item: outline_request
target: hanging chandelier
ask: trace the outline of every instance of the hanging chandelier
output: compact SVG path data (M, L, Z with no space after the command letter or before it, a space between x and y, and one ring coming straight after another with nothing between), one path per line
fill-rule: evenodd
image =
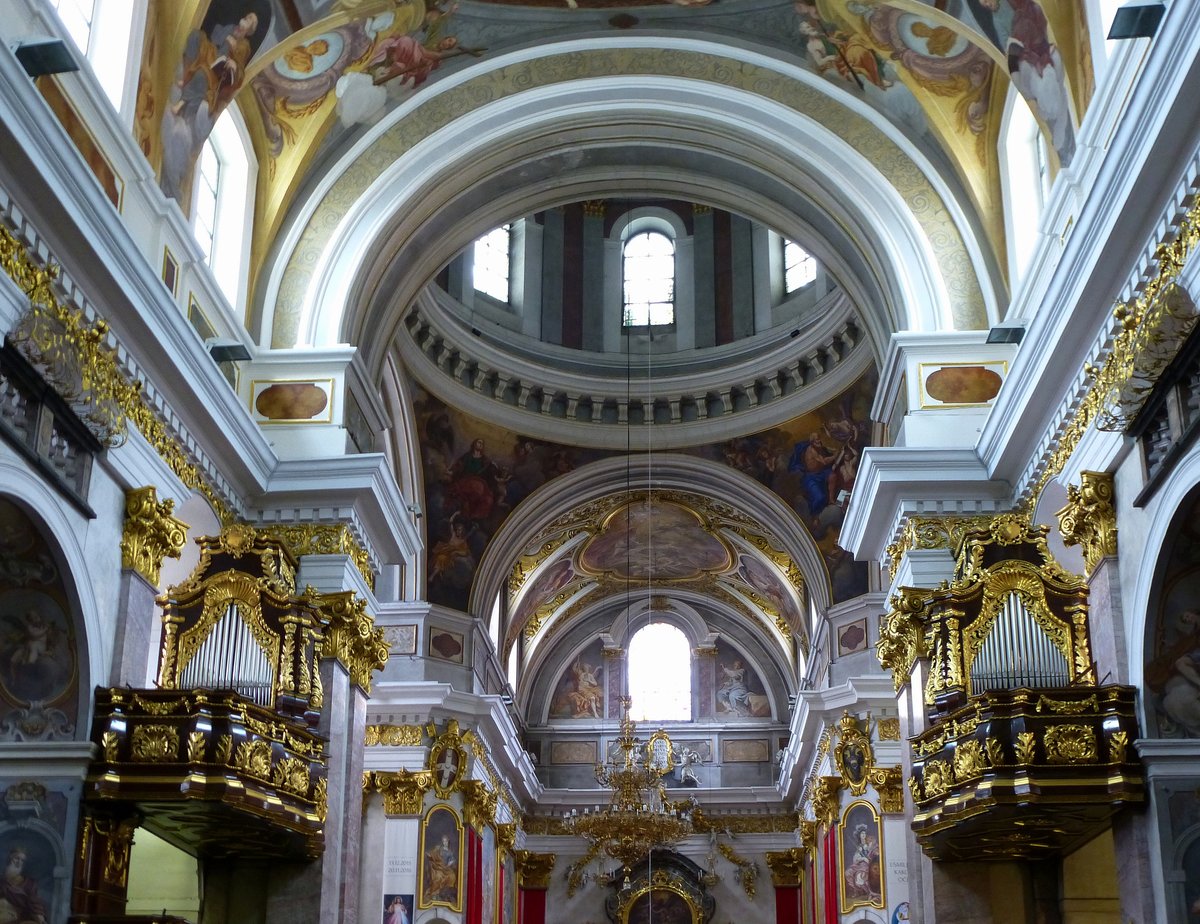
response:
M658 733L642 748L640 739L636 735L636 724L630 717L631 698L623 695L620 733L606 762L595 765L595 776L598 783L613 790L608 806L594 811L573 809L563 820L567 831L590 841L596 852L602 851L623 865L626 877L634 864L655 849L670 846L692 834L693 827L686 803L672 804L667 799L662 777L671 767L671 743L665 732Z

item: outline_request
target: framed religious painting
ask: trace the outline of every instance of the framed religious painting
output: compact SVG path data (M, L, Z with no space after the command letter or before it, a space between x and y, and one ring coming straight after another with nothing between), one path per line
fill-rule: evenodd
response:
M418 909L442 907L454 912L462 911L462 868L463 826L454 810L443 804L430 809L422 823L420 841L420 869L418 893Z
M701 919L700 909L688 895L680 890L663 887L653 887L635 893L626 904L621 924L700 924Z
M440 799L447 799L457 788L467 769L469 758L456 720L451 720L444 732L436 738L430 748L427 769L433 773L433 785L435 793Z
M883 878L882 833L880 817L874 806L869 802L858 800L850 804L844 812L839 830L839 892L842 914L859 907L885 909L885 886Z

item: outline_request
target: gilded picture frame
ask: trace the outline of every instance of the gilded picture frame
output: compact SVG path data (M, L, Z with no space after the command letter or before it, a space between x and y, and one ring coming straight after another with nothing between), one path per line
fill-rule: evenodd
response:
M860 907L886 909L886 888L881 817L873 804L865 800L856 800L848 805L844 811L838 831L839 889L840 911L844 914Z
M701 910L691 895L671 882L646 883L639 889L633 891L620 911L620 924L666 924L702 924Z
M649 737L645 746L645 759L646 767L661 777L670 774L674 769L676 764L674 747L670 738L665 730L659 729Z
M833 759L839 775L853 796L861 796L866 790L874 763L873 749L868 731L863 731L859 726L858 719L845 712L838 723L838 741L832 750ZM870 720L868 715L868 729Z
M421 826L419 855L420 863L418 885L418 910L439 907L458 913L463 909L463 874L462 863L464 836L464 827L457 813L447 805L436 805L427 812Z

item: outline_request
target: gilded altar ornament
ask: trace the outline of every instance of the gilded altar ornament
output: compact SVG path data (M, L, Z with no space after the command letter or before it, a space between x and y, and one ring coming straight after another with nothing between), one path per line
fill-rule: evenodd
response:
M913 666L918 659L928 656L927 628L922 618L930 593L917 588L902 587L889 599L888 610L880 621L879 637L876 643L877 655L881 665L892 673L895 691L899 692L910 680Z
M1129 735L1125 730L1113 732L1109 739L1108 763L1120 764L1125 762L1127 750L1129 743Z
M101 740L101 744L105 760L109 763L115 763L118 758L118 751L120 736L114 731L108 730L102 733Z
M420 725L402 725L378 724L366 726L363 746L369 747L382 746L419 746L423 740L423 733Z
M433 787L433 774L429 771L415 771L400 770L395 772L383 771L375 771L371 777L375 790L383 796L385 814L391 816L414 816L422 813L425 793Z
M235 753L234 766L248 774L264 780L270 780L272 751L269 744L261 739L253 739L239 744Z
M459 787L464 799L464 820L477 831L495 825L495 817L498 800L498 794L488 788L484 780L468 779L461 782Z
M179 759L179 732L175 727L164 725L138 725L133 728L131 734L131 759L138 762L172 762Z
M219 737L215 755L215 759L218 764L229 765L232 757L232 736L229 734L224 734Z
M173 516L174 502L171 498L158 503L155 486L147 486L126 492L125 518L121 542L122 568L135 570L154 586L158 585L163 557L179 558L186 539L188 525Z
M944 795L954 783L954 779L952 765L942 760L930 760L925 763L923 771L922 786L926 798L935 798Z
M817 822L812 820L802 819L799 823L799 834L802 850L809 851L815 852L817 844Z
M556 860L556 855L551 853L541 854L526 850L516 850L514 854L519 888L544 891L549 889L551 876Z
M1117 536L1116 513L1114 506L1114 479L1111 473L1084 471L1081 475L1081 485L1067 485L1068 503L1056 513L1064 542L1068 546L1081 545L1087 571L1091 573L1103 558L1117 554Z
M391 652L382 629L375 627L373 618L366 610L366 601L351 590L317 596L317 602L326 620L321 650L324 657L333 657L348 670L352 682L365 692L370 693L372 674L386 666Z
M1092 728L1083 725L1065 724L1051 727L1046 730L1043 737L1043 746L1047 761L1052 764L1070 764L1095 762L1098 757L1096 736Z
M806 852L801 848L794 847L781 851L767 851L765 855L767 866L770 871L773 885L777 887L796 887L802 884L807 861Z
M105 445L116 446L124 442L131 421L183 484L204 494L224 524L236 519L225 495L183 447L188 443L165 423L143 393L144 384L130 376L120 364L120 347L103 319L90 320L85 311L60 299L56 283L60 268L48 264L43 266L8 229L0 226L0 267L29 298L30 306L10 336L21 351L76 412L93 434Z
M271 777L273 783L278 787L292 793L307 798L311 781L308 763L297 758L288 757L281 760L274 766Z
M722 842L717 842L717 849L725 859L734 864L737 869L738 879L743 891L751 900L756 896L757 875L759 871L756 863L737 854L730 845Z
M954 754L954 777L961 782L980 776L986 768L986 764L981 744L978 740L970 739L958 742Z
M499 858L502 862L504 857L515 848L518 826L516 822L496 823L494 829Z
M886 547L885 552L889 559L889 575L893 580L905 555L912 550L927 550L944 549L952 551L958 547L965 533L987 527L992 517L985 515L955 516L951 515L936 516L914 515L908 516L898 539Z
M879 796L879 802L881 811L887 814L899 814L904 812L903 783L902 769L898 767L876 767L872 769L870 776L871 782Z
M446 799L467 782L468 757L466 735L474 735L469 731L461 733L458 721L452 718L448 722L445 731L438 736L435 726L431 722L427 730L430 736L435 738L430 747L426 768L432 775L434 790L439 798Z
M817 821L828 828L832 826L839 814L840 800L841 778L837 776L822 776L813 783L812 800L813 810Z
M370 553L359 540L348 523L339 522L335 523L308 523L268 524L257 527L260 535L281 541L297 559L307 555L344 555L348 556L371 589L375 588L375 571Z
M1027 489L1021 508L1032 511L1046 485L1061 472L1093 422L1099 429L1124 431L1144 405L1157 381L1182 346L1195 321L1194 310L1175 281L1200 241L1200 202L1194 203L1175 229L1171 240L1161 242L1155 250L1156 272L1144 285L1133 302L1117 306L1113 313L1117 326L1111 348L1098 368L1089 364L1083 369L1091 384L1075 411L1049 443L1053 448L1034 483Z
M123 889L127 886L130 856L136 824L133 820L127 819L112 824L106 831L102 832L107 834L105 864L102 876L104 883Z
M1004 764L1003 747L998 739L991 737L985 738L985 747L988 765L994 768L1002 767Z
M1016 745L1015 750L1018 764L1027 765L1034 763L1035 747L1035 737L1033 732L1024 731L1017 734Z
M845 710L837 725L838 743L832 747L833 760L840 776L852 796L860 796L865 792L874 763L874 755L869 735L860 728L858 719ZM869 728L870 719L868 715L867 722Z
M876 725L878 733L878 737L880 741L899 741L901 737L900 720L898 717L884 717L878 719Z
M204 732L196 730L189 733L187 741L187 759L189 763L198 763L203 761L206 740Z
M914 804L921 802L923 799L921 782L915 775L910 775L907 782Z
M325 822L327 818L328 804L328 787L327 778L321 777L316 780L313 786L312 795L312 800L314 804L316 816L321 823Z

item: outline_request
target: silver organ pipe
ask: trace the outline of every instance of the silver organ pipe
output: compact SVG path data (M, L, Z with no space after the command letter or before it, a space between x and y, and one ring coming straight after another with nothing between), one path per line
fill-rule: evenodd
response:
M970 669L972 695L991 690L1025 687L1063 687L1069 684L1069 670L1065 656L1056 648L1048 635L1028 611L1017 593L1009 593L1003 601L1001 608Z
M258 705L271 706L274 681L274 670L269 658L256 641L248 625L241 616L237 603L231 601L225 613L212 628L182 672L179 683L182 688L232 689Z

